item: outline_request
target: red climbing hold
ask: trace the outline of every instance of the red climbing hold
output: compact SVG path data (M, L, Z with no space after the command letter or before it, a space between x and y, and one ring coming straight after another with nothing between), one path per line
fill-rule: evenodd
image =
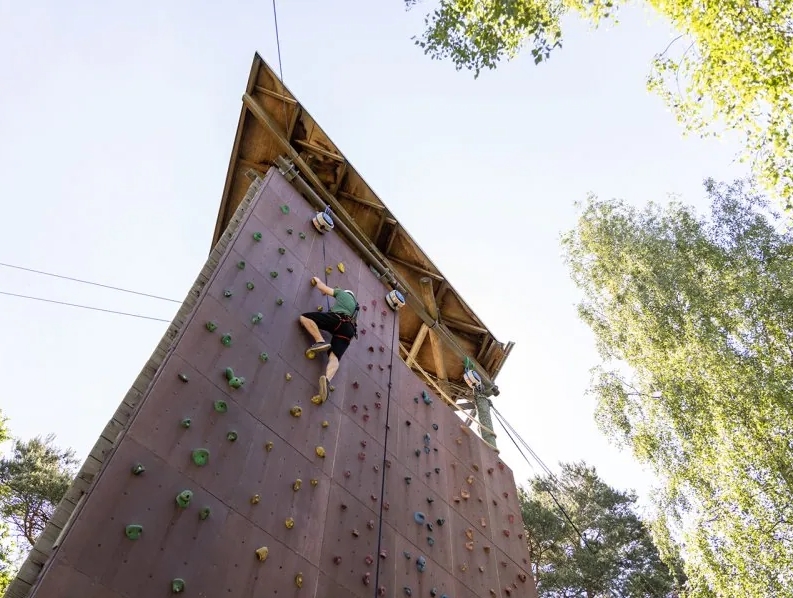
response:
M373 557L371 555L367 555L365 558L365 561L366 565L372 565L374 561Z

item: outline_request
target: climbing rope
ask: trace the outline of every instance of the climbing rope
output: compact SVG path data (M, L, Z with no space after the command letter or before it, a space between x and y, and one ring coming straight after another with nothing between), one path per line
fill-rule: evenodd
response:
M381 551L385 492L385 483L388 442L390 423L389 419L394 359L395 351L392 350L389 371L386 407L386 421L383 448L383 461L381 467L382 476L381 482L379 520L377 554L377 563L374 588L374 596L377 598L379 590L379 578L382 559L380 555ZM396 324L397 320L396 314L394 314L392 325L391 347L393 347L397 332Z
M326 256L325 239L324 235L321 235L322 242L323 258L323 263L324 281L326 286L330 286L328 284L327 259ZM331 312L329 297L330 296L326 295L326 300L328 312Z
M282 86L284 86L284 81L282 65L281 50L278 22L276 0L272 1L277 51L279 75ZM287 108L286 104L285 93L281 94L284 96L282 99L284 118L284 123L285 127L284 131L286 135L289 135L289 120L287 114Z

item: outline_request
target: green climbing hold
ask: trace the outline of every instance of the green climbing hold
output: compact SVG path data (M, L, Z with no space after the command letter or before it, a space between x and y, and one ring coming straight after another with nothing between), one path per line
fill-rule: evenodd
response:
M293 229L291 228L287 228L289 229L286 229L287 234L292 235L293 233Z
M246 288L249 290L253 290L255 287L254 283L250 281L246 283Z
M184 428L189 428L191 425L191 420L190 418L186 418L181 421L181 426Z
M177 593L182 593L185 589L185 581L180 578L176 578L172 580L171 585L172 593L176 594Z
M136 524L126 525L125 531L126 537L131 540L135 540L139 539L143 531L142 525Z
M145 473L145 468L140 462L132 467L131 471L133 475L141 475L144 471Z
M233 291L229 289L225 289L223 292L224 297L228 298L232 297L233 293Z
M209 507L203 507L199 512L199 519L202 520L206 520L210 515L211 511Z
M231 367L227 367L224 372L227 380L231 380L234 376L234 373L232 368Z
M241 270L245 268L246 267L246 263L244 260L240 260L237 264L237 267Z
M192 491L188 490L184 490L177 495L176 500L177 505L181 508L187 508L191 501L193 495Z
M205 466L208 462L210 456L210 452L204 448L199 448L192 451L192 459L196 466Z
M222 413L226 413L228 410L228 406L226 402L222 400L218 400L214 401L214 410L217 412Z
M281 211L284 215L289 214L290 210L289 206L285 204L283 205L281 205L280 208Z
M305 233L301 232L299 234L299 238L302 239L306 239L306 237Z
M187 383L189 380L188 376L186 374L182 373L181 373L177 375L179 376L178 377L182 382Z
M266 352L262 352L261 354L260 352L259 359L263 362L264 362L268 361L269 357L267 353Z
M232 338L230 334L228 333L221 337L221 343L225 346L227 347L231 346L232 342Z
M252 324L258 324L262 321L263 317L263 313L257 312L259 313L254 314L251 319Z
M276 304L280 306L283 305L284 301L282 298L278 298L276 302Z
M278 275L278 272L276 271L271 271L270 274L271 278L276 279Z
M245 378L235 376L229 380L229 386L232 388L237 389L244 385L245 382Z
M217 325L214 321L209 321L206 323L206 327L208 331L213 332L217 329Z
M278 248L278 252L280 255L284 255L286 253L286 249L282 247L280 247Z
M254 232L253 235L253 239L258 242L262 240L263 237L261 232Z
M227 433L227 438L230 442L234 442L238 439L238 435L235 431L231 431Z

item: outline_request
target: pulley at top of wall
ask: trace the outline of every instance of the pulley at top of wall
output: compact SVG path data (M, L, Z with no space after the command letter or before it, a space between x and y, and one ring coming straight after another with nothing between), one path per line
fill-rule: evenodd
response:
M321 235L334 229L334 223L330 213L330 209L329 207L323 212L317 212L312 219L312 224Z
M483 389L483 385L481 377L478 372L475 371L473 367L473 363L467 356L464 360L464 371L463 378L467 385L475 392L479 392Z
M395 289L386 294L385 300L388 305L393 311L397 311L406 305L404 294Z

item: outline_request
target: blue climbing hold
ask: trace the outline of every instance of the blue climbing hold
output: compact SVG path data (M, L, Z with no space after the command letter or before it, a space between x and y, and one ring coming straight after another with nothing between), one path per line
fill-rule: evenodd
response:
M424 513L420 512L415 512L414 515L414 521L418 524L423 526L426 521L426 517Z
M422 396L423 400L426 405L430 405L432 403L432 399L425 389L423 392L422 390Z
M405 586L403 589L405 595L408 596L412 596L412 591L410 587Z
M431 453L430 452L430 448L429 446L425 446L424 448L424 452L427 454Z
M432 425L433 430L437 431L439 428L438 424L434 423Z
M403 556L408 560L412 558L412 557L411 553L407 551L403 551Z
M425 445L429 445L431 440L430 434L428 433L426 433L423 438Z
M433 546L435 542L434 538L432 536L428 536L427 539L429 546Z
M419 572L424 572L426 568L426 560L423 556L419 556L416 561L416 565Z
M419 401L419 398L418 397L414 397L414 401L417 405Z

